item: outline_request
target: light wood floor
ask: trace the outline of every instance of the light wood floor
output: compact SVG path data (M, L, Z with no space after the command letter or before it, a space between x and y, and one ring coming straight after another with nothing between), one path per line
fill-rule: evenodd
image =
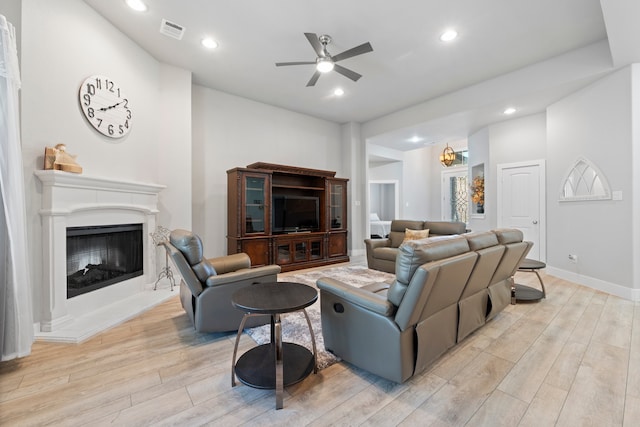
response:
M509 306L504 312L445 355L430 369L399 386L342 362L336 364L285 390L284 409L276 411L274 391L253 389L243 385L230 387L230 371L234 334L195 334L176 297L144 314L79 345L35 343L30 357L0 364L0 426L55 425L134 425L224 425L353 425L582 426L640 426L640 305L549 276L543 276L549 295L540 303ZM517 273L518 283L535 283L535 274ZM244 351L255 344L245 334L241 343Z

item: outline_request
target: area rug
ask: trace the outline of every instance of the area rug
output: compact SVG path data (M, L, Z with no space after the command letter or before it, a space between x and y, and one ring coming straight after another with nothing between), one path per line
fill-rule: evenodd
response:
M355 287L360 287L375 282L389 282L394 279L395 275L367 268L363 266L342 266L302 273L279 275L278 281L283 281L304 283L317 289L316 282L320 277L328 277L339 280ZM304 346L312 350L311 338L303 312L286 313L281 316L283 341L296 343ZM325 350L321 327L320 298L315 303L306 309L309 316L316 339L317 357L317 364L319 370L330 366L341 359ZM270 339L270 324L244 330L258 345L269 343Z

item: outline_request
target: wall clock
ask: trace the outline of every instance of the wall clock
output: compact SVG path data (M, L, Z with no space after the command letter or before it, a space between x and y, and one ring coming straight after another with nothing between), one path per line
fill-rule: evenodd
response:
M128 99L124 94L119 85L109 78L101 75L94 75L87 78L82 84L79 91L79 99L80 105L86 119L97 131L106 136L112 138L120 138L128 134L131 128L132 114L131 106Z

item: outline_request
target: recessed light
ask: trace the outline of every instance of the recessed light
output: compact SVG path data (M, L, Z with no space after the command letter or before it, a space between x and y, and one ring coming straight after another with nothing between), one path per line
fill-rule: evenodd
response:
M207 37L202 40L201 43L203 46L209 49L214 49L218 47L219 46L218 42L213 39L214 38Z
M125 0L126 4L132 9L139 12L143 12L147 10L147 7L145 3L141 0Z
M417 143L425 140L422 138L418 136L414 136L410 138L406 141L413 143Z
M512 107L508 107L510 108L506 108L503 113L506 115L510 115L515 113L516 111L516 109Z
M334 95L336 96L340 96L344 95L344 90L341 88L336 88L334 91Z
M454 40L458 35L458 33L454 30L448 30L441 34L440 39L441 41L446 42Z

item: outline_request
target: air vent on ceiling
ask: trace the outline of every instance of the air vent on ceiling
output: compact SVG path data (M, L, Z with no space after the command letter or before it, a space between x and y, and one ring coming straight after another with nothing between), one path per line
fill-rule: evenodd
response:
M160 33L178 40L181 40L183 36L185 31L184 27L180 25L162 18L162 20L160 29Z

